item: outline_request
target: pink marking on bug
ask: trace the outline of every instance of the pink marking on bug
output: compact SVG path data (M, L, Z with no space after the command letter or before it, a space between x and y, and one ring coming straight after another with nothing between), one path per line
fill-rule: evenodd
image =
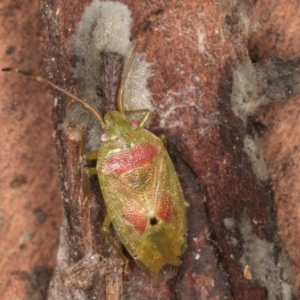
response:
M126 207L123 211L123 214L126 220L131 224L134 229L140 232L143 232L145 229L147 225L147 216L140 211L134 208L130 207Z
M144 165L152 161L157 154L158 150L154 145L148 144L141 144L129 150L129 153L125 151L115 154L109 158L104 165L103 171L107 173L113 173L119 175L136 168L140 166Z
M100 141L104 142L108 140L108 135L106 133L102 133L100 136Z
M157 214L163 221L167 222L172 214L173 208L173 204L168 195L167 197L161 200L158 207L157 208Z
M135 129L139 127L139 123L136 121L131 121L130 123L133 129Z

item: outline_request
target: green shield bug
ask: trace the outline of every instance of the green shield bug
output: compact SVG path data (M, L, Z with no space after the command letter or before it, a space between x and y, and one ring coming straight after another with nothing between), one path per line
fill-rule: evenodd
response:
M107 211L103 226L103 230L106 236L123 258L122 252L115 245L108 233L108 228L112 224L116 233L129 253L140 267L148 270L151 275L156 275L165 264L177 266L181 265L181 257L186 245L186 210L187 206L175 169L166 149L163 140L145 129L150 113L147 109L131 111L125 111L123 101L123 93L125 84L133 59L149 25L161 11L160 10L150 16L144 27L139 34L123 74L117 97L117 111L108 112L103 118L101 114L95 107L51 82L45 79L22 70L11 68L1 70L17 72L43 82L54 88L63 92L82 104L97 120L102 128L100 149L83 155L86 160L97 160L96 168L89 168L89 174L97 174ZM126 118L128 114L144 114L140 121L130 121Z

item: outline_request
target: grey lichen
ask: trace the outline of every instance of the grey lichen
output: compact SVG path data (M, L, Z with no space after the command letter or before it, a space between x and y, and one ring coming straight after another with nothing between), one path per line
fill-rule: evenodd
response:
M263 155L262 150L260 146L257 141L254 140L254 138L247 134L244 140L244 150L247 154L251 162L252 167L253 171L258 179L261 181L265 181L269 179L269 174Z
M76 32L67 44L68 49L76 54L77 60L76 66L72 70L74 77L77 78L81 85L80 97L84 99L96 107L101 111L101 104L102 98L96 92L100 82L101 72L101 52L112 52L120 54L124 57L124 66L126 66L133 44L130 40L130 31L132 23L131 13L127 6L118 2L103 2L98 0L94 0L84 11ZM147 108L151 111L151 94L147 87L147 81L150 76L149 65L143 58L141 54L137 54L132 64L124 90L124 104L126 110ZM67 117L71 122L76 124L86 131L88 131L88 149L94 150L99 148L99 135L101 131L100 127L88 111L79 104L75 104L70 109Z
M289 261L284 249L280 249L276 248L274 243L268 241L260 238L253 232L252 225L250 218L244 213L239 224L239 229L241 233L243 241L243 255L239 262L242 264L243 269L247 266L249 266L253 279L258 281L260 285L266 288L268 292L268 299L271 300L281 299L285 300L292 299L293 292L292 287L292 279ZM275 253L280 251L279 260L278 264L276 261Z
M300 93L300 62L298 58L292 59L285 62L277 57L272 57L268 62L261 64L249 62L245 62L237 66L233 71L233 82L231 96L231 107L235 115L242 120L246 128L249 117L256 113L261 106L268 103L272 100L277 99L285 100ZM248 155L252 164L252 168L259 180L264 181L268 180L269 176L260 147L253 136L247 135L244 141L244 150Z
M300 63L299 58L297 58L285 61L277 57L272 57L269 61L263 64L254 64L251 62L245 62L239 65L232 71L233 75L233 83L231 97L231 107L236 116L240 118L246 126L248 117L254 114L260 106L265 104L274 99L280 99L285 100L300 93Z
M266 104L269 100L261 93L260 85L261 86L261 77L255 65L250 62L246 62L236 67L233 71L233 83L231 97L231 103L232 109L235 115L239 117L243 122L245 126L249 116L253 115L262 104Z

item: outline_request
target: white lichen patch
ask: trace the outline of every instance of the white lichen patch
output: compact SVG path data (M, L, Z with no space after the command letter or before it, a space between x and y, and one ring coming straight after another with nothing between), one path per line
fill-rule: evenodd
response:
M286 300L289 299L293 299L293 296L295 292L294 289L293 280L292 282L293 275L292 273L291 262L286 250L282 249L279 259L278 265L281 269L281 283L282 295L282 299Z
M236 225L234 218L225 218L223 221L223 223L226 229L231 230L229 231L233 231L235 229Z
M232 109L236 116L242 119L245 125L246 125L248 117L254 114L260 106L267 103L272 100L279 99L286 100L300 93L300 86L299 82L300 75L299 58L297 58L285 61L277 57L271 57L270 60L263 64L253 64L250 62L245 62L237 66L233 71L233 83L231 97L231 103Z
M226 236L226 240L229 245L237 246L238 244L237 232L236 227L236 223L234 218L224 218L223 220L223 224L226 229L228 232Z
M241 64L233 70L233 83L231 97L231 106L233 111L235 115L241 119L246 126L248 117L254 114L260 106L267 103L268 99L262 95L260 88L261 86L261 79L257 70L251 62L248 62Z
M132 23L131 13L127 6L118 2L103 2L98 0L94 0L85 10L83 14L77 30L67 44L68 49L76 54L78 60L75 68L72 69L74 77L79 80L81 88L80 97L81 97L96 107L101 111L101 96L97 95L97 88L100 84L101 72L101 52L112 52L120 54L124 57L124 70L133 47L133 43L130 40L130 31ZM141 109L152 109L151 102L151 94L147 87L147 81L151 74L149 70L149 64L143 58L141 54L137 54L132 64L124 90L124 105L126 110ZM75 104L70 109L68 115L68 119L88 131L88 146L90 150L96 150L99 146L99 136L101 129L99 125L87 110L79 104Z
M269 176L269 174L263 155L262 150L260 146L250 135L246 135L245 139L244 140L244 150L247 154L250 160L252 165L252 169L255 174L260 181L264 181L268 180Z
M261 239L253 232L250 218L244 213L239 224L239 229L241 233L244 244L243 247L243 255L240 260L243 270L247 266L251 272L251 277L259 282L260 285L267 289L268 293L268 299L271 300L281 299L285 300L292 299L292 289L287 287L287 286L291 287L292 277L291 279L290 267L287 262L289 258L283 259L279 259L279 264L275 263L275 252L281 251L280 257L285 253L283 249L278 249L274 243ZM285 273L285 277L281 275ZM283 264L280 264L281 260Z

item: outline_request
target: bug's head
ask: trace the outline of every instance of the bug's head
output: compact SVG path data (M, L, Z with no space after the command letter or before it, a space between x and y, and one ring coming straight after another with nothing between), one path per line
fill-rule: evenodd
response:
M104 132L108 137L109 138L119 137L124 138L128 137L128 136L134 129L130 123L122 114L117 111L113 111L107 113L104 118L105 128Z

